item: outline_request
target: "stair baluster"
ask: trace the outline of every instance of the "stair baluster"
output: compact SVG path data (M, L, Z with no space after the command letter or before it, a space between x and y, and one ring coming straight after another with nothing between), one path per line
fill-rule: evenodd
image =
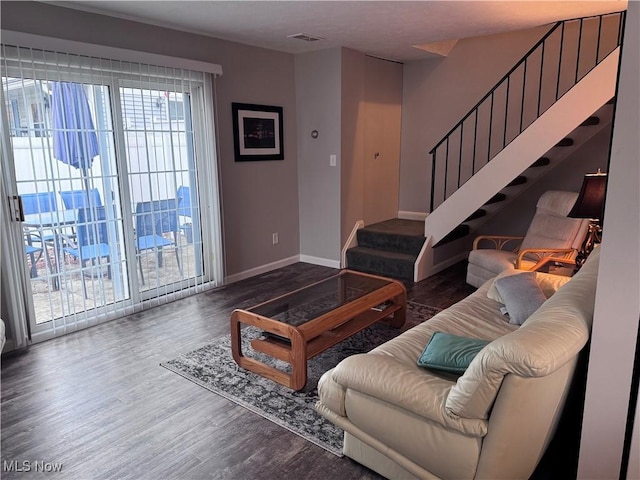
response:
M625 15L625 11L557 22L505 75L429 152L432 158L430 212L435 209L468 180L462 178L463 166L463 154L467 145L472 146L471 177L494 157L621 44ZM527 92L531 92L531 83L536 81L527 77L527 72L537 67L533 59L540 55L539 74L532 77L537 78L537 92L535 116L530 118L527 111ZM494 145L494 123L503 116L494 111L501 106L499 101L504 94L504 124L495 128L502 128L500 145ZM479 146L483 140L487 143L485 163L478 162ZM556 71L555 92L550 93L545 86L552 73ZM488 137L477 135L480 122L488 126ZM597 38L595 46L595 59L589 58L591 49L589 43L594 36ZM486 105L488 101L488 120L481 117L480 108ZM554 46L558 51L557 62L551 62L549 51L553 51ZM578 28L576 42L568 30ZM518 106L508 100L520 94ZM473 136L470 140L465 133L471 130L471 121L473 121ZM516 75L522 74L522 86L518 85ZM566 71L571 71L570 78L566 79ZM549 102L542 99L549 96L553 99ZM615 43L609 40L615 36ZM460 143L455 145L458 138Z

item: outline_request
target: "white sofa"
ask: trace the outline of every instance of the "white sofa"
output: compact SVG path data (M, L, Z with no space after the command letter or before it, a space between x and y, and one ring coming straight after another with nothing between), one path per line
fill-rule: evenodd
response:
M494 280L489 280L470 296L368 353L351 356L323 375L319 383L318 411L345 431L343 453L388 478L463 479L528 479L535 469L552 437L563 409L579 354L588 340L592 321L599 252L597 248L579 272L548 298L521 326L510 324L500 311L501 303L486 296ZM492 341L476 355L462 376L431 371L417 366L417 360L435 331ZM537 281L552 283L556 276L535 272Z

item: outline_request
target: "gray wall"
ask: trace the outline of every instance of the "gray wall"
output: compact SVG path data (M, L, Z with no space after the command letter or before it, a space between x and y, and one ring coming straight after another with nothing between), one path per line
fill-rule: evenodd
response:
M588 173L595 173L599 168L606 173L609 154L609 147L611 136L611 124L589 140L537 182L525 190L507 206L479 228L475 235L491 234L500 235L524 235L535 212L535 206L539 197L547 190L562 190L579 192L581 187L584 175Z
M298 189L297 170L294 62L292 55L187 33L35 2L2 2L1 28L11 30L203 61L222 65L224 73L216 82L218 139L223 212L223 231L226 256L226 275L233 275L299 254ZM284 161L254 162L238 163L234 162L231 109L231 102L240 102L282 106L284 110ZM273 232L279 232L279 245L272 245Z
M342 201L341 242L345 244L356 222L364 219L364 202L365 180L363 176L365 151L365 131L363 117L365 98L364 78L365 74L366 57L363 53L350 49L344 48L342 58L342 99L341 122L343 134L341 144L342 159L341 168L341 195Z
M428 152L503 76L545 33L549 27L542 27L527 30L460 40L448 56L443 59L418 61L405 64L403 90L401 156L400 185L400 211L428 213L428 201L430 193L431 169L431 158Z
M337 266L340 259L340 214L341 116L341 70L342 55L340 47L311 53L295 55L295 73L298 127L298 169L300 220L300 255L312 257L318 263L325 263L329 259L329 266ZM330 166L330 155L336 155L336 166ZM318 138L311 137L311 130L318 130Z

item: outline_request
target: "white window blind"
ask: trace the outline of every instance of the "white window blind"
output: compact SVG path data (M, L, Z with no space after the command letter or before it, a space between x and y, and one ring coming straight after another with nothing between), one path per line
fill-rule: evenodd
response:
M34 340L59 335L214 287L222 280L221 242L218 191L217 171L213 118L213 82L212 73L5 44L1 44L2 85L2 118L3 148L4 191L22 196L26 222L12 228L17 249L14 261L22 266L15 269L23 275L25 312Z

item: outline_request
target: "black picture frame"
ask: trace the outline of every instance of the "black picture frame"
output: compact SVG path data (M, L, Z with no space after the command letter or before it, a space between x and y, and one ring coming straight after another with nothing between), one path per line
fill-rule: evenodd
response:
M240 103L232 103L235 162L284 160L283 125L283 107Z

